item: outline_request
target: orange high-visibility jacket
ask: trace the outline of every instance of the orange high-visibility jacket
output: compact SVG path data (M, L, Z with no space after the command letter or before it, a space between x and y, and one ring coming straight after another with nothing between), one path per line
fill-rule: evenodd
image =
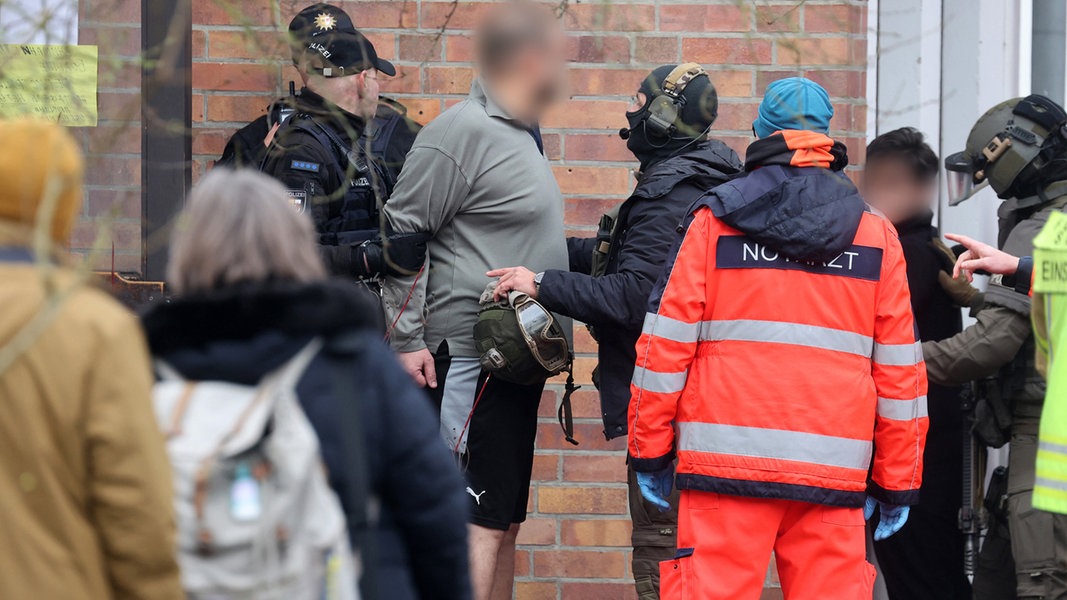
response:
M862 506L867 493L890 504L914 504L920 487L927 421L925 368L914 328L903 254L894 229L885 219L868 211L848 179L824 169L772 165L718 188L693 208L674 259L655 292L638 345L638 360L632 386L629 453L638 472L664 469L677 452L677 485L682 488L846 506ZM836 240L832 253L816 258L790 258L781 248L803 250L813 240ZM755 224L747 234L726 222L742 227Z

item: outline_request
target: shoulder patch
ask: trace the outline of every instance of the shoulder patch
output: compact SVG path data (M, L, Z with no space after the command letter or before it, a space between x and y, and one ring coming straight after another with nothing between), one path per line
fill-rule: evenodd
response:
M319 173L321 169L321 164L315 162L296 160L292 160L290 166L292 170L304 171L314 173Z

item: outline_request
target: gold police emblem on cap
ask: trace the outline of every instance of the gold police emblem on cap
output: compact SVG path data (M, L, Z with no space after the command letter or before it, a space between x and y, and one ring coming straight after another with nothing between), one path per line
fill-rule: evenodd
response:
M337 21L335 17L326 13L320 13L315 18L314 22L317 27L322 30L330 30L336 27Z

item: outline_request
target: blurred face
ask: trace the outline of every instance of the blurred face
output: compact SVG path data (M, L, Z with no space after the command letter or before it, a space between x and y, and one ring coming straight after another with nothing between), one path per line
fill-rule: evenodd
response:
M864 171L862 195L868 203L885 214L894 223L899 223L931 209L937 199L937 180L924 181L915 177L910 167L903 159L883 158L867 165Z
M567 70L565 66L565 41L561 31L554 30L543 45L532 46L523 53L516 62L517 73L522 73L529 85L533 108L538 113L536 117L540 118L541 114L558 98L562 95L567 83Z

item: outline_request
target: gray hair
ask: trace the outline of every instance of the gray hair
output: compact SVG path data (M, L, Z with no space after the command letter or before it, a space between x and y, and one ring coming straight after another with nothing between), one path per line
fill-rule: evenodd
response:
M305 282L326 279L326 272L316 247L317 235L310 219L294 210L285 188L277 181L258 172L247 170L212 169L191 189L187 204L173 233L166 280L177 294L201 293L242 283L285 280Z

